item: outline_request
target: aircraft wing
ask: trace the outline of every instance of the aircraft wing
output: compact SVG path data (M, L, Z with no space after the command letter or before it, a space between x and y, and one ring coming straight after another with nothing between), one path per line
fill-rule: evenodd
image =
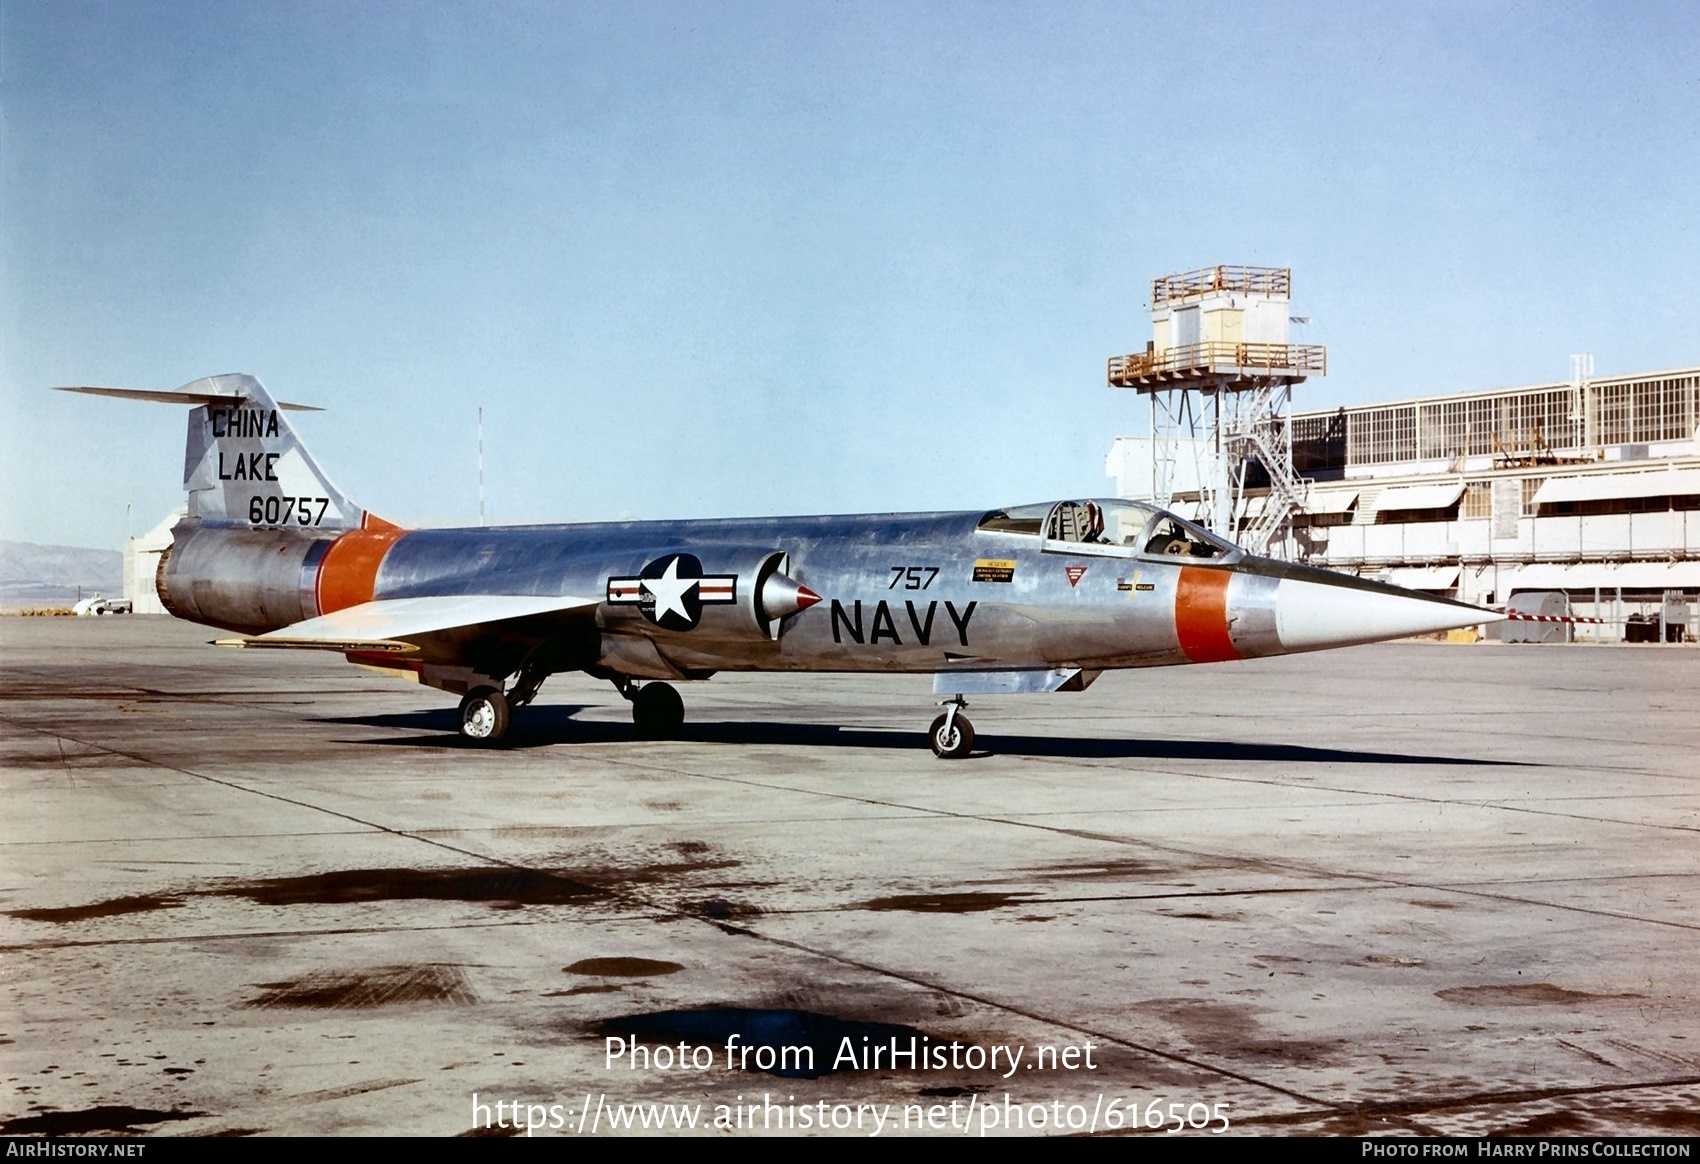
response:
M301 622L261 635L216 640L217 645L247 648L308 649L409 654L420 652L420 644L411 640L452 631L474 631L486 625L521 618L595 607L600 599L570 596L459 595L375 600Z

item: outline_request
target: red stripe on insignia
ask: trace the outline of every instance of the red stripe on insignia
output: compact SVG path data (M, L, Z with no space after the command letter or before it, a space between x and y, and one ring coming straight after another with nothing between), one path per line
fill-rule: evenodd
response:
M1180 647L1191 662L1227 661L1243 657L1231 641L1227 621L1227 594L1232 575L1229 571L1182 566L1176 590L1175 625Z

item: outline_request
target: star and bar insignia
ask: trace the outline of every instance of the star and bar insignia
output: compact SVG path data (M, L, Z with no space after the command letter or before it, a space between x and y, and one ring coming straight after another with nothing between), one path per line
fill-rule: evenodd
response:
M635 605L648 621L668 630L689 631L699 625L705 605L730 604L736 601L737 575L704 575L699 558L681 552L653 560L644 567L639 576L610 578L607 585L607 602L612 605Z

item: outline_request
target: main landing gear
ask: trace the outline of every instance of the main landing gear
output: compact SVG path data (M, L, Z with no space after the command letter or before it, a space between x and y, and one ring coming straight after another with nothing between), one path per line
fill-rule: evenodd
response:
M673 739L679 735L684 719L684 707L682 698L674 687L664 682L652 682L637 686L625 680L616 682L619 692L632 703L632 716L639 738L649 740Z
M460 735L469 742L486 745L495 744L504 738L510 726L513 711L531 703L547 673L539 671L522 671L511 689L505 695L499 686L482 685L470 689L460 702L458 722Z
M531 701L542 679L523 674L506 695L499 687L487 685L475 687L460 702L458 721L460 735L470 743L492 745L506 737L514 710ZM665 682L651 682L639 685L624 677L614 680L617 690L632 704L632 717L639 739L662 740L678 738L684 721L684 704L676 688ZM968 701L959 694L940 703L946 709L930 725L927 742L939 759L958 759L970 755L975 742L974 728L964 713Z
M474 743L491 744L501 740L508 730L511 714L509 701L499 688L488 686L472 688L462 699L459 709L459 731L462 737Z
M939 759L955 759L965 757L971 752L975 739L973 726L966 716L959 712L968 705L960 694L951 699L940 702L947 710L933 721L928 734L930 746Z

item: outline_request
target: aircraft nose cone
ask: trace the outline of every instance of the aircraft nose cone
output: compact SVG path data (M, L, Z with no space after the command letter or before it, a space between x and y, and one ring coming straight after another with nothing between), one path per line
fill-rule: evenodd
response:
M1276 631L1283 651L1301 651L1381 641L1503 620L1503 615L1464 603L1321 571L1306 570L1303 576L1282 578L1275 599Z

